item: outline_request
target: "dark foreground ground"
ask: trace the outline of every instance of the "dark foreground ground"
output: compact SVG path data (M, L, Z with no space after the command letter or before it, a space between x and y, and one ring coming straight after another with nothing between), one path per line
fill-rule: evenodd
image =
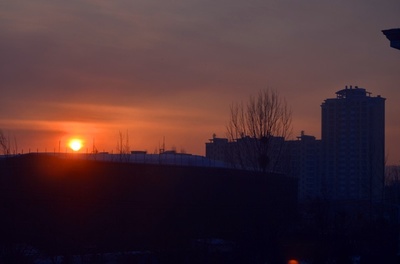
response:
M119 163L66 159L38 154L30 154L0 160L0 240L3 263L33 263L31 259L16 257L21 247L31 247L45 257L64 256L64 263L72 262L72 256L100 256L110 252L151 252L152 257L149 263L233 263L276 263L286 263L291 254L284 234L295 227L297 186L295 180L279 175L266 175L229 169ZM128 254L124 263L138 263L144 260Z

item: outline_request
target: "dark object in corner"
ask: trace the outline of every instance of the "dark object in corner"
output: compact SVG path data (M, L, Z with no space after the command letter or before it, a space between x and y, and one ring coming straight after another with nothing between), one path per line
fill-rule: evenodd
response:
M392 48L399 49L400 51L400 28L394 28L396 29L392 29L382 30L383 34L387 37L386 38L390 40L390 45Z

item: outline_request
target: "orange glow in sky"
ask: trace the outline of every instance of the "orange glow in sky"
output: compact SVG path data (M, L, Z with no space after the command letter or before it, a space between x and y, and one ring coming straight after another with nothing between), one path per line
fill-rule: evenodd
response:
M82 140L78 139L71 139L68 145L72 150L76 152L80 150L82 148L83 144Z
M388 99L385 104L386 148L388 164L399 164L400 158L399 83L400 51L391 48L381 30L399 26L400 0L388 0L379 6L363 0L345 1L319 1L317 5L312 1L233 1L229 6L223 1L214 1L211 6L194 0L180 1L145 0L127 1L81 1L22 0L8 2L0 7L0 92L0 130L16 140L19 153L71 150L70 141L73 137L83 141L79 152L96 150L115 153L120 131L129 136L130 150L147 150L150 154L158 150L165 139L167 149L175 148L191 154L205 155L205 145L214 133L219 137L225 137L231 103L244 101L264 88L277 89L293 111L293 133L289 139L296 139L301 131L321 139L321 104L326 98L335 98L335 92L347 85L357 85L372 93Z

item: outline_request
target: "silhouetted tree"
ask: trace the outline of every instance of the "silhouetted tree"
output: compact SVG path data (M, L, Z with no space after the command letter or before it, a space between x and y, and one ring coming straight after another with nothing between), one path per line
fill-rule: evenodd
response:
M232 103L230 109L230 118L227 127L227 131L228 139L236 144L231 144L230 154L233 162L237 163L244 168L252 168L266 172L268 166L271 171L273 171L283 147L284 139L288 137L291 133L292 127L291 123L292 119L292 113L285 99L280 96L277 90L265 89L267 90L260 90L256 96L251 96L246 104L240 103ZM271 152L274 152L274 160L271 160Z
M391 215L395 216L394 219L396 223L398 220L398 213L392 213L397 211L400 204L400 166L398 165L394 165L392 166L388 166L386 167L385 176L385 200L388 206L389 206L388 210L392 212Z
M126 131L126 135L122 135L124 134L120 131L119 131L117 143L117 152L120 156L120 160L128 161L129 159L130 149L129 140L129 136L128 131Z
M18 148L17 141L15 135L11 141L10 136L6 137L6 136L2 130L0 130L0 154L6 155L17 154L18 150Z
M8 139L6 138L2 130L0 130L0 148L1 154L6 155L10 154L10 150L9 143Z

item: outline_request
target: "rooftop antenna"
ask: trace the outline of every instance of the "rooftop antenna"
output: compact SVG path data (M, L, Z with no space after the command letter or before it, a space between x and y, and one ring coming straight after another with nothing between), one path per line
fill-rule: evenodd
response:
M163 143L161 147L160 146L159 151L160 155L162 153L164 153L165 149L165 135L163 138Z
M94 154L98 153L98 151L95 146L95 140L93 136L92 143L92 153Z

